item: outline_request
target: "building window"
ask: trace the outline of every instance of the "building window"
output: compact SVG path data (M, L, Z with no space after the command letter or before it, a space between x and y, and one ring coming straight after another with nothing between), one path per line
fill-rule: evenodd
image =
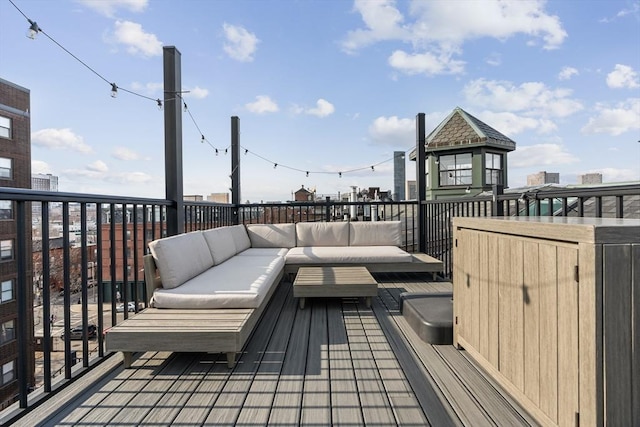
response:
M0 137L7 138L11 138L11 119L4 117L0 116Z
M14 292L13 279L3 281L0 286L0 303L3 303L11 301L14 299Z
M15 340L15 321L13 318L12 320L5 322L1 325L0 336L0 345L3 345L8 342Z
M13 219L13 205L12 201L6 200L0 200L0 220L9 220Z
M13 240L3 240L1 241L0 242L0 261L5 261L14 259L13 258Z
M472 153L465 153L463 154L447 155L439 157L439 168L440 186L467 186L472 184Z
M15 360L12 361L2 365L2 375L1 377L0 386L3 386L15 380Z
M489 153L485 153L485 182L487 185L502 184L502 156L499 154Z
M12 159L0 157L0 179L11 179L12 177Z

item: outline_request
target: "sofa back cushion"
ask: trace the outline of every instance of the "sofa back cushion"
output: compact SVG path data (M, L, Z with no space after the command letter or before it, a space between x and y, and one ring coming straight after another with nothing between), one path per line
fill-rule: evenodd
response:
M232 234L231 227L221 227L208 230L202 232L203 235L211 255L213 259L214 265L220 264L236 254L236 248Z
M348 246L349 241L348 234L349 230L347 222L311 222L307 223L296 223L297 247L322 246Z
M296 233L295 224L291 223L286 224L250 224L246 226L248 235L251 243L251 248L291 248L296 246Z
M401 234L402 230L400 221L384 221L380 222L350 222L349 241L349 246L399 246L402 244L401 239Z
M175 288L213 266L214 262L204 237L201 231L197 231L159 239L148 244L161 277L163 287L168 289Z
M231 226L229 228L231 232L235 246L236 253L239 253L251 247L251 243L244 225L237 225Z

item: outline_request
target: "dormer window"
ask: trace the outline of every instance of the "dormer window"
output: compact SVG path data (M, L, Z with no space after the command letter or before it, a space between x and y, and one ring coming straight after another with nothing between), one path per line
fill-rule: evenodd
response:
M440 186L468 186L472 184L472 153L461 153L463 154L445 155L439 157L439 170Z

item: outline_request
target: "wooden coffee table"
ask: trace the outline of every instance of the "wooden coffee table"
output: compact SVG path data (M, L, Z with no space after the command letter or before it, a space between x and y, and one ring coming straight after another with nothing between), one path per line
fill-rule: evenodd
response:
M376 281L365 267L301 267L298 271L293 286L294 297L299 298L299 307L304 310L305 302L305 298L310 297L364 297L366 306L371 307L371 297L377 296L378 285Z

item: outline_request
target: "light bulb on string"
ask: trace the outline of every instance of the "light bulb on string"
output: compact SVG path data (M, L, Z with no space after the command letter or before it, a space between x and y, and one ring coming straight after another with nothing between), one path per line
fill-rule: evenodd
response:
M112 88L111 89L111 96L112 98L116 98L117 97L118 89L117 85L115 83L111 83Z
M309 171L306 171L306 177L309 177Z
M204 143L205 142L205 138L204 135L201 135L201 143Z
M183 112L187 113L186 112L188 111L187 104L185 103L183 103Z
M41 31L39 27L36 22L29 19L28 20L29 24L30 22L30 26L27 31L26 36L31 39L34 40L36 39L39 32Z
M250 150L246 149L245 150L244 154L247 155L249 151Z
M224 152L226 156L228 153L228 148L225 148Z
M342 172L339 172L339 178L342 178Z
M279 164L275 163L274 164L273 168L276 169L278 165Z
M219 152L219 151L216 147L215 149L215 155L218 156Z
M159 99L157 99L156 102L157 102L158 110L162 111L163 109L163 105L161 100Z
M373 166L371 166L371 170L374 171L375 171L375 167Z

